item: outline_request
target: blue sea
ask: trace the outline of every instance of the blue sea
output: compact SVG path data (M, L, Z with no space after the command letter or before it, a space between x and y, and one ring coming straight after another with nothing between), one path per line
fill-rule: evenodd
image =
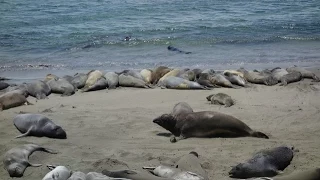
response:
M61 75L97 69L105 71L118 71L126 69L134 69L153 68L160 65L172 67L211 68L218 70L244 67L248 69L261 69L279 66L284 67L295 65L306 67L320 66L320 0L199 0L195 1L187 0L67 0L0 0L0 76L21 79L41 78L49 72ZM176 47L184 51L193 52L189 55L166 50L169 45ZM129 41L124 40L126 36L131 37Z

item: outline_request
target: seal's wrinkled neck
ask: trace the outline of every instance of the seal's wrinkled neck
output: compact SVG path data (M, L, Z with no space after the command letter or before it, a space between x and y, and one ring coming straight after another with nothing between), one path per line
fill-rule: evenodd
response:
M180 130L176 128L176 122L177 122L173 115L169 114L164 114L159 117L153 120L153 122L164 128L172 133L173 135L178 136L180 135Z

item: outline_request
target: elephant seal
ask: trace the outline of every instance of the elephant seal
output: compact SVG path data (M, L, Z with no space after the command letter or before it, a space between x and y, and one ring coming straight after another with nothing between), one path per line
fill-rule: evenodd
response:
M131 179L121 178L113 178L100 173L94 172L89 172L86 176L86 180L129 180Z
M47 166L51 171L46 174L42 180L69 180L67 179L71 176L72 172L69 169L64 166L56 166L56 167L51 165L47 165Z
M0 81L0 90L2 90L10 86L9 84L4 82Z
M202 168L201 163L198 157L199 157L198 153L193 151L181 157L180 160L175 163L175 167L180 169L184 171L194 172L195 173L203 177L204 179L205 180L209 180L208 176L204 169Z
M206 69L201 72L202 73L206 73L210 75L214 75L216 72L212 69Z
M209 81L213 84L224 87L233 88L235 88L233 84L232 86L232 84L224 75L220 74L215 74L211 76L209 76Z
M146 82L142 80L129 75L128 75L123 74L119 75L119 86L129 87L146 88L150 88L146 83Z
M177 75L177 77L181 77L182 78L190 81L194 81L195 79L195 73L193 71L189 70L184 70L186 71L180 71Z
M246 81L245 79L238 75L232 74L228 72L225 72L224 75L227 80L228 80L233 84L238 85L244 87L246 87L247 86Z
M151 84L156 85L161 77L162 77L166 74L171 71L171 69L167 67L163 66L158 66L160 67L155 68L152 73L151 78Z
M104 76L108 84L108 89L116 89L119 85L119 78L118 74L117 74L114 72L107 72Z
M267 75L260 73L262 72L248 71L243 68L240 68L238 71L243 73L244 75L244 77L248 82L256 84L264 84L268 86L270 86L274 85L278 83L278 80L276 79L271 75Z
M167 73L159 79L158 84L164 80L166 78L172 76L176 77L180 72L182 70L178 69L175 69L171 70L171 71Z
M208 79L212 76L210 74L206 73L201 73L199 76L199 77L196 82L203 86L208 87L217 87Z
M106 89L108 87L108 83L104 76L103 76L99 78L98 78L96 82L93 85L84 87L82 90L82 92L85 92L94 91Z
M71 173L73 174L66 180L86 180L86 174L82 173L84 172L77 171L75 172Z
M301 73L303 78L307 78L312 79L317 82L319 82L320 81L319 77L316 76L315 73L312 72L301 67L293 66L294 67L290 67L286 69L289 72L299 72Z
M194 72L195 76L195 80L196 80L200 77L200 73L201 74L203 70L201 69L196 68L196 69L191 70Z
M193 111L193 110L189 104L185 102L180 102L176 104L175 104L173 109L171 113L175 118L179 119L183 119L188 113L192 113Z
M47 98L48 94L49 96L51 92L51 89L49 85L43 81L42 81L39 80L32 83L24 83L29 94L29 95L38 99L43 99Z
M242 78L244 78L244 74L243 73L236 70L224 70L222 74L226 75L227 74L237 75L241 77Z
M101 71L97 70L92 70L90 71L89 71L87 75L88 77L86 81L85 86L84 85L83 89L88 89L95 84L96 84L96 83L103 75Z
M170 132L174 135L170 139L171 142L176 142L180 140L192 137L244 137L248 136L268 139L268 136L261 132L255 131L238 119L232 116L217 112L213 111L202 111L189 113L184 117L182 118L176 118L170 114L163 114L152 121Z
M172 180L174 179L168 178L166 178L158 177L146 172L141 172L129 170L110 171L109 171L105 169L105 170L102 171L102 175L103 174L110 177L117 178L125 178L133 180Z
M191 54L191 52L186 52L172 46L168 46L167 49L170 51L175 51L181 53L187 54Z
M61 139L66 139L67 137L66 132L59 126L54 123L48 118L40 114L19 114L14 118L13 122L16 128L23 134L16 137L17 138L28 136L32 136L41 137L45 136L45 137Z
M66 79L60 78L51 74L48 74L45 79L44 82L45 82L49 85L51 89L51 93L63 94L61 95L63 96L70 96L74 94L76 90L74 86L69 82Z
M205 179L201 176L193 172L188 171L184 171L180 169L176 168L173 168L166 166L161 165L157 167L144 167L144 169L152 170L151 172L157 176L165 178L170 178L176 180L203 180Z
M272 76L279 82L280 82L282 77L287 74L288 74L287 70L279 67L277 67L271 70L271 72Z
M13 148L6 152L4 156L4 160L3 161L4 167L8 172L11 178L12 177L22 177L25 170L28 166L38 167L42 165L40 164L33 164L29 162L28 158L33 152L38 151L42 151L47 152L52 154L56 154L58 153L50 149L45 148L35 144L27 144L20 147Z
M144 81L149 84L151 83L152 70L146 69L144 69L140 71L141 76L142 76Z
M288 175L285 175L277 176L273 178L264 177L262 178L257 178L253 180L319 180L320 178L320 168L316 168L314 169L310 169L302 171L294 172Z
M88 78L88 75L84 73L77 73L73 76L64 76L63 78L67 80L70 83L77 89L80 89L84 87Z
M297 82L301 80L302 80L302 74L299 72L291 72L287 74L282 76L280 79L281 80L281 84L280 85L286 86L288 84L293 82Z
M295 151L294 147L284 146L279 146L281 147L272 148L274 149L263 150L257 153L250 159L246 162L245 163L241 163L233 167L232 168L230 172L229 170L229 176L233 178L241 178L264 177L271 177L275 176L280 173L279 172L284 170L290 163L294 156L294 151Z
M32 105L26 98L24 95L15 92L16 90L14 91L5 93L5 94L0 95L0 111L12 108L23 105L23 104Z
M119 73L118 74L118 75L122 74L129 75L136 78L144 81L144 79L142 75L141 76L140 72L133 70L125 70Z
M211 102L211 104L216 104L225 105L225 107L229 107L233 105L234 105L234 101L233 100L229 95L222 93L216 93L218 94L213 94L206 97L207 100Z
M163 87L161 88L176 89L207 89L198 83L190 81L179 77L170 76L159 82L158 86Z

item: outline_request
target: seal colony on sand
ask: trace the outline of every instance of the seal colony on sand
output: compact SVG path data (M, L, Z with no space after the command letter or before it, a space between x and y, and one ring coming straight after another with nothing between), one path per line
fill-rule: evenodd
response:
M198 112L190 112L183 115L185 116L180 116L176 117L171 114L163 114L152 121L170 132L174 135L170 139L171 142L176 142L180 140L192 137L243 137L248 136L268 139L268 136L261 132L255 131L238 119L232 116L225 114L213 111L202 111Z

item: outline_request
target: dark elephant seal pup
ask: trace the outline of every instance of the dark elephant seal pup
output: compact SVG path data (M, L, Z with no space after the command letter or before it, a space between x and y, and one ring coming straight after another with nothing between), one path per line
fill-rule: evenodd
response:
M29 102L28 102L25 96L19 93L13 92L8 92L6 93L1 95L0 98L0 111L8 109L19 106L24 105L22 104L33 105Z
M287 84L300 81L301 79L302 81L302 74L299 72L292 72L290 73L289 73L285 75L284 75L280 78L281 82L280 86L281 85L286 86Z
M33 164L29 162L28 158L33 152L38 151L42 151L47 152L52 154L56 154L57 153L52 150L45 148L35 144L27 144L20 147L13 148L7 152L5 153L3 162L4 166L4 167L8 172L11 178L12 177L22 177L25 170L28 166L30 166L37 167L42 165L40 164Z
M241 178L264 177L271 177L275 176L280 173L279 172L284 170L290 163L293 158L294 154L294 147L285 146L281 146L268 150L263 150L257 153L250 159L246 162L245 163L241 163L233 167L229 173L229 176L233 178Z
M184 117L180 118L176 118L170 114L164 114L154 119L153 122L159 125L169 131L174 135L170 140L172 142L192 137L243 137L248 136L268 139L268 136L261 132L255 131L253 130L244 123L238 119L232 116L217 112L211 111L202 111L196 112L189 113Z
M225 105L225 107L229 107L233 105L234 105L234 103L233 99L229 95L222 93L216 93L218 94L213 94L206 97L207 100L212 102L210 103L212 104L216 104Z
M43 137L43 136L51 138L66 139L67 137L66 132L59 126L54 123L48 118L40 114L20 114L15 117L13 121L16 128L23 134L16 137L17 138L28 136L32 136Z

